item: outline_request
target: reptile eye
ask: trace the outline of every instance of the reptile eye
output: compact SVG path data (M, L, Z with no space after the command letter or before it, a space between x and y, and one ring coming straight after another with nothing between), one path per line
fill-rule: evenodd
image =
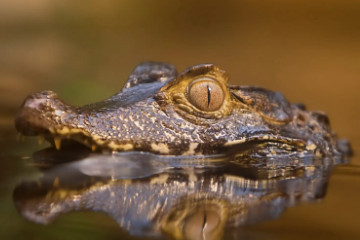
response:
M200 211L195 213L187 218L185 221L183 230L185 235L186 239L211 239L211 237L218 228L221 223L221 219L218 213L214 211L210 210L203 210L205 211Z
M209 79L200 79L194 81L189 87L188 92L189 100L193 105L201 110L206 111L213 111L217 110L222 106L224 99L224 93L220 85L216 81Z

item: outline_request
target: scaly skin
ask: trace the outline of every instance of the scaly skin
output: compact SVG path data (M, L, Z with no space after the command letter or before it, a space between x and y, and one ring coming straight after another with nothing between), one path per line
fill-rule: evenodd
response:
M211 64L196 65L177 75L174 66L164 63L147 62L137 66L122 91L104 101L80 107L70 106L61 101L53 91L46 91L30 95L24 102L15 121L17 130L24 135L40 135L52 142L59 148L61 139L75 140L93 149L117 151L147 151L160 154L173 155L197 155L230 152L234 150L255 155L254 151L249 152L254 146L266 156L275 156L279 154L303 156L307 155L324 156L350 154L349 144L343 142L339 143L335 135L330 129L327 116L323 113L306 111L303 106L289 103L282 94L257 87L232 86L227 84L228 76L224 71ZM195 81L201 81L206 79L207 89L200 89L195 96L189 90ZM193 100L209 101L202 109L194 103ZM218 92L208 86L209 81L217 86ZM210 104L221 106L210 110Z

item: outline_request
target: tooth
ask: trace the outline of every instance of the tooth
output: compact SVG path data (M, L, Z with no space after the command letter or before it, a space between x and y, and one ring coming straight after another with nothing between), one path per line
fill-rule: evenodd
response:
M92 145L91 148L92 151L95 151L97 147L96 145Z
M43 135L39 135L38 141L39 145L42 145L43 144L45 139Z
M61 138L57 137L56 137L54 139L55 146L57 150L60 150L61 146Z

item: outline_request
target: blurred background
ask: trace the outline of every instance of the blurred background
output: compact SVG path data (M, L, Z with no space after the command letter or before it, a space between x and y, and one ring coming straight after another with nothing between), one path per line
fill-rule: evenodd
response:
M278 0L266 1L255 0L249 1L210 1L206 0L192 1L120 1L116 0L98 1L38 0L34 1L16 0L9 0L0 2L0 111L9 114L1 117L1 124L12 122L14 112L27 94L46 89L51 89L59 93L60 97L73 104L82 104L106 98L120 89L135 66L145 60L164 61L176 65L179 71L191 65L202 63L214 63L229 72L231 84L258 85L283 92L290 101L297 102L304 102L310 109L323 110L329 114L334 129L343 137L359 142L360 94L360 2L353 0L331 0L297 1Z
M16 149L15 132L13 126L13 119L17 109L25 97L30 93L47 89L53 90L68 103L77 105L88 103L106 98L120 90L133 68L140 62L149 60L171 62L181 71L192 65L202 63L213 63L229 72L231 84L256 85L283 92L291 102L304 102L310 110L323 110L329 115L333 129L341 136L350 140L356 153L360 151L360 93L360 0L315 0L311 1L291 0L233 0L211 1L207 0L189 1L147 1L133 0L129 1L111 0L100 1L88 0L71 1L67 0L2 0L0 6L0 156L7 170L2 173L0 180L4 181L12 177L22 163L11 162L12 157L22 155L21 151ZM334 229L340 220L349 232L356 231L339 209L336 224L323 226ZM264 226L268 229L276 229L276 221ZM352 164L360 164L360 158L356 155L352 160ZM307 213L298 208L295 217ZM339 184L339 190L347 191ZM350 189L346 194L353 194ZM291 218L284 223L291 223Z

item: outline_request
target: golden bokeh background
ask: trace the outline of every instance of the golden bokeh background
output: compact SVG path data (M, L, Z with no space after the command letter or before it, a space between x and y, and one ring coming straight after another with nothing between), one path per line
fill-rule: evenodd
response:
M360 149L360 1L352 0L267 0L213 1L205 0L191 1L109 0L105 1L83 0L76 1L64 0L4 0L0 4L0 143L5 147L9 136L15 135L12 122L17 108L28 94L46 89L54 90L70 104L83 104L106 98L120 90L133 68L140 62L149 60L169 62L177 66L179 72L191 65L202 63L213 63L226 70L230 76L230 84L256 85L282 92L292 102L303 102L312 110L323 110L329 115L333 129L341 136L350 140L356 153L351 162L360 165L360 159L357 154ZM306 223L309 212L317 216L329 215L327 221L310 219L323 230L328 230L327 239L340 239L341 235L334 234L339 228L353 236L359 233L355 216L347 217L348 211L342 211L343 204L336 209L326 207L342 203L341 194L351 196L353 200L346 209L359 212L359 208L351 204L360 200L359 190L341 185L350 176L341 175L321 207L316 205L304 206L289 210L290 214L277 221L255 226L255 230L276 231L288 223L289 234L301 236L301 229L310 230L300 224L297 230L291 221L304 219L298 223Z

